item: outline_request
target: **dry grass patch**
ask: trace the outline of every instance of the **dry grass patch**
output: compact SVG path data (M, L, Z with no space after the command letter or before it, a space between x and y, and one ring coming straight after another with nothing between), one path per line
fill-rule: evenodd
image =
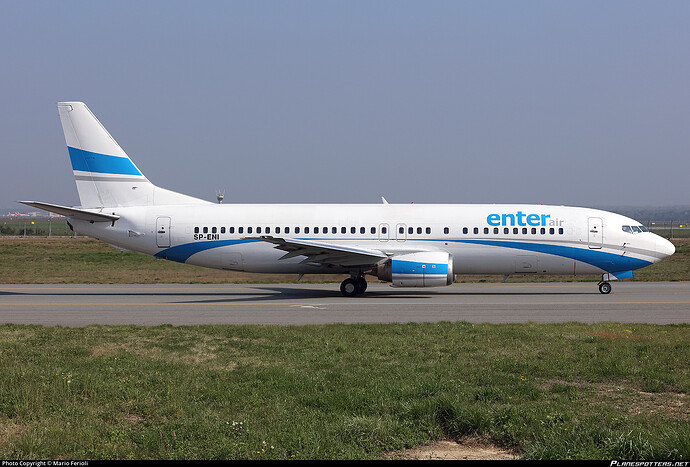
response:
M446 440L437 441L430 444L386 454L383 458L399 460L511 460L519 458L517 452L512 451L490 444L483 440L478 438L466 438L458 441Z

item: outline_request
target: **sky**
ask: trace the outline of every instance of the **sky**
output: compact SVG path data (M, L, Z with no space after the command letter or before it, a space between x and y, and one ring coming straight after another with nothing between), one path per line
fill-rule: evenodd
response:
M690 205L690 1L437 0L431 1L324 0L174 1L5 1L0 18L0 84L4 111L0 113L0 206L23 207L16 200L34 200L77 206L79 202L56 106L59 101L84 101L141 170L155 185L214 201L218 189L225 192L225 203L380 203L382 195L391 203L534 203L585 206L657 206Z

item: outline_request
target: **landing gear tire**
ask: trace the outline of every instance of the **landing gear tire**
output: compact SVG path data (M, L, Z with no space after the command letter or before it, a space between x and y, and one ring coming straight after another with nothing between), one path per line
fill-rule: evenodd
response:
M600 293L604 294L608 294L611 292L612 288L609 282L600 282L599 285L599 289Z
M359 277L355 279L357 286L356 294L361 294L365 292L367 288L367 283L365 279L366 278L359 276L361 277Z
M344 280L341 284L340 289L343 296L348 297L352 297L356 296L359 288L356 280L352 278L349 278Z
M357 277L355 278L349 278L344 280L341 284L340 289L343 296L349 297L353 297L361 294L365 292L367 288L367 283L364 277Z

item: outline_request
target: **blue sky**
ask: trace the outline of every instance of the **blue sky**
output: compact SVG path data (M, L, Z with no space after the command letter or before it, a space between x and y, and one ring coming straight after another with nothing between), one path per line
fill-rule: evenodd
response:
M3 111L1 115L0 206L27 199L77 205L78 199L56 108L57 101L83 100L153 183L212 201L218 188L225 191L226 202L273 202L380 203L380 196L399 203L534 203L597 206L654 206L690 204L690 2L684 1L338 1L117 1L57 1L3 2L0 23Z

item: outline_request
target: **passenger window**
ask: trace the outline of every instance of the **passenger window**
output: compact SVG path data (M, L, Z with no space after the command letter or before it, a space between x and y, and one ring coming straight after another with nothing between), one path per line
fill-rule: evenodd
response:
M542 227L540 230L540 232L543 236L546 233L546 229Z
M375 227L371 227L371 234L375 234L376 233L376 229Z
M289 234L290 233L290 229L289 227L285 227L284 232L285 234Z
M531 234L536 234L537 232L536 228L532 228L531 230Z
M467 227L463 227L462 231L463 233L464 234L468 234L469 231Z
M229 229L229 233L232 234L234 234L235 229L234 227L230 227Z
M212 227L212 228L211 232L213 233L217 233L217 227Z
M319 227L315 227L314 230L314 234L318 234L319 232Z
M355 234L356 233L356 229L355 227L351 227L351 234Z
M412 227L409 227L408 230L408 234L411 234L409 235L413 234L414 230Z
M417 234L422 234L422 229L423 228L419 227L417 229Z
M257 227L256 231L258 235L259 234L262 232L262 228L261 227Z
M271 228L270 227L266 227L265 230L265 232L266 234L270 234L271 230Z
M555 230L553 229L555 228L550 228L549 231L550 234L553 235Z
M504 228L504 234L509 234L509 228Z
M199 233L199 227L195 227L194 229L194 233Z
M322 233L324 234L328 234L328 227L323 227L322 229Z
M431 234L431 229L432 228L428 227L426 229L426 234Z
M305 227L304 229L304 233L307 234L309 234L310 230L309 227Z
M346 227L341 227L341 234L346 234L347 231Z
M519 231L518 228L513 228L513 234L518 234Z
M559 232L557 232L561 235L564 234L564 230L563 228L559 228Z
M281 230L281 228L280 227L276 227L276 231L275 232L276 234L280 234Z
M203 233L208 233L208 227L204 227L203 229Z
M444 227L444 234L447 234L445 235L449 234L449 229L448 227Z
M499 228L497 227L495 227L493 231L494 234L499 234Z
M475 234L478 234L479 232L479 230L476 226L473 230L474 235Z
M220 232L221 234L225 234L226 232L226 227L221 227L221 231Z
M337 227L332 227L331 232L332 230L332 234L337 234Z
M299 234L300 232L300 227L295 227L295 234Z
M522 229L522 234L527 234L528 230L526 227Z
M487 228L485 227L483 233L484 231L485 236L487 234L489 234L489 228Z
M381 232L383 234L387 234L387 227L382 227Z
M360 234L365 234L366 230L365 231L365 227L360 227Z
M238 233L241 234L243 233L244 229L243 227L239 227L238 229Z

